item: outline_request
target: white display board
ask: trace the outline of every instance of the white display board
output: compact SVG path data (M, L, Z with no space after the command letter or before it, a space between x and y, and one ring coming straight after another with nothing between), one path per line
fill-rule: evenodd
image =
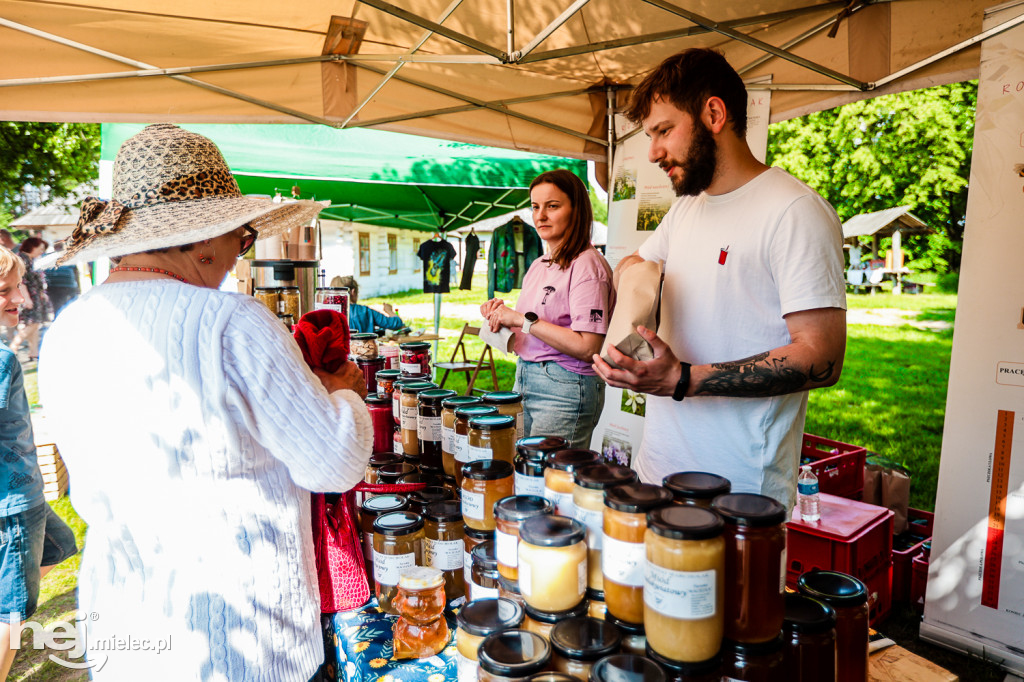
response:
M1009 671L1024 672L1024 281L1021 255L1024 251L1024 71L1024 26L1019 26L982 43L977 114L957 312L948 389L935 521L922 637L997 662ZM1024 14L1024 3L1012 2L986 13L984 29Z

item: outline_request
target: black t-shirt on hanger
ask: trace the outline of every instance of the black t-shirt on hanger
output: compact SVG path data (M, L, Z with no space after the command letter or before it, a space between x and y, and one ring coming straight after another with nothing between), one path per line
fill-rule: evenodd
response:
M456 254L454 247L446 240L432 240L422 243L416 255L423 261L423 292L428 293L446 293L450 291L451 263Z

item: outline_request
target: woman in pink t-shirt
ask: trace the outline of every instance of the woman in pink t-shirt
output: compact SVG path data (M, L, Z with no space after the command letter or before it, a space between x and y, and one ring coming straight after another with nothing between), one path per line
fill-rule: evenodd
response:
M601 349L614 302L611 270L605 259L590 243L593 218L588 192L583 182L568 170L561 169L540 174L531 184L530 191L534 224L540 236L547 244L547 254L533 262L527 273L515 309L507 307L502 299L491 299L480 307L493 332L507 326L515 332L515 351L519 355L514 389L523 394L525 433L530 436L545 435L566 437L572 447L588 447L603 406L605 384L592 370L590 358Z

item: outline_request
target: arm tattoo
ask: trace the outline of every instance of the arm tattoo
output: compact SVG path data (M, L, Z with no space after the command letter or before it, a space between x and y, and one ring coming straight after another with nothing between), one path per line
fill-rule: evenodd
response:
M803 389L807 383L818 384L826 382L832 377L835 367L835 361L828 361L826 367L816 371L813 364L807 371L786 364L787 357L769 358L769 351L740 360L729 362L712 364L714 371L697 387L696 394L705 395L743 397L763 397L792 393Z

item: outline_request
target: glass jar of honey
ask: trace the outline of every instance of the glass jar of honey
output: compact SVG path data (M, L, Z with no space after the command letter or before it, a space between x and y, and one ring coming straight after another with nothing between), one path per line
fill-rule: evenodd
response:
M402 460L401 456L389 451L383 451L381 452L373 452L367 463L366 473L364 477L365 482L372 484L378 483L378 472L381 467L387 464L400 463Z
M722 518L725 524L723 534L725 542L725 582L733 588L726 590L724 608L725 638L736 642L753 643L767 641L776 637L781 629L784 612L784 597L786 574L786 508L772 498L758 494L736 493L715 497L712 507Z
M641 655L624 653L607 656L593 664L590 671L590 682L666 682L665 672L653 661Z
M674 661L663 656L654 651L648 642L646 649L646 656L660 666L666 672L669 682L722 682L722 676L721 671L722 667L721 656L717 654L708 660L695 662L688 662Z
M461 497L463 514L466 525L482 530L495 530L495 523L493 509L495 502L512 494L513 486L513 468L510 462L499 460L480 460L467 463L462 468L463 476Z
M402 387L407 383L421 383L429 379L428 375L405 376L401 375L393 383L392 399L393 413L397 425L401 428L401 399Z
M833 571L811 571L801 575L797 581L800 594L822 601L834 609L836 620L837 682L862 682L867 679L869 614L868 593L865 584L853 576Z
M464 552L463 557L464 577L464 581L467 586L467 593L472 577L472 549L484 542L495 539L495 532L476 529L467 525L464 529Z
M377 394L382 397L385 397L391 400L394 389L394 382L400 378L400 370L384 369L378 371L375 376L377 387Z
M622 620L633 623L642 623L644 612L643 587L646 558L644 539L647 526L647 512L672 504L672 494L661 486L639 483L633 483L609 489L605 494L603 524L605 550L602 554L602 571L605 596L608 613Z
M501 499L493 506L496 526L496 546L499 573L510 580L518 582L518 559L519 527L525 519L538 515L553 514L554 509L550 501L542 497L516 495Z
M478 651L479 663L478 679L482 682L516 682L547 669L552 652L548 642L534 633L519 629L511 629L492 634L484 639Z
M491 392L483 395L483 403L489 405L495 406L500 414L514 417L515 441L524 437L524 420L522 403L523 399L522 394L512 391L502 391L500 392Z
M523 617L523 609L513 602L503 599L482 599L467 603L459 611L456 617L458 627L456 637L458 678L459 682L473 682L477 681L478 653L479 647L485 638L493 633L519 627Z
M382 611L394 615L399 613L392 603L397 593L397 587L402 570L423 563L423 544L424 534L422 517L409 511L397 511L379 515L373 523L373 548L375 595Z
M431 369L430 365L431 359L429 342L407 342L399 344L400 354L400 370L405 374L431 374Z
M622 640L621 649L623 653L633 654L640 656L646 656L646 634L642 623L631 623L617 618L608 612L605 617L606 621L616 626L622 635Z
M508 415L495 414L470 418L468 437L469 461L492 459L506 461L511 465L514 461L515 449L514 418Z
M528 604L524 604L524 610L525 614L522 627L541 636L550 641L550 634L555 625L568 619L588 616L588 602L584 600L575 606L567 610L555 612L548 612L535 609Z
M563 611L574 607L584 600L587 580L586 528L574 519L556 515L542 515L529 518L521 522L518 563L520 589L527 604L540 611Z
M785 598L785 617L783 625L784 659L784 678L796 682L834 682L836 678L836 654L835 611L824 603L799 594L786 593Z
M377 470L378 483L388 485L398 483L401 478L416 472L416 466L405 461L400 461L380 466Z
M471 461L469 447L469 420L477 417L497 414L497 409L493 406L480 405L457 407L455 411L456 418L455 425L455 475L457 484L461 489L462 481L462 466Z
M645 536L646 562L644 586L644 621L648 643L654 650L670 660L687 662L702 661L712 658L719 650L723 634L724 558L723 522L714 512L698 507L673 505L648 512Z
M544 495L544 483L545 455L568 447L568 442L565 438L554 436L521 437L516 443L515 472L515 495Z
M372 581L374 577L373 539L374 533L373 524L378 516L392 512L408 510L408 501L404 496L393 494L382 494L367 498L362 502L359 513L361 534L363 543L363 554L366 567L368 580Z
M441 425L442 432L441 437L441 447L444 472L446 476L455 478L455 462L456 444L455 423L456 419L455 410L460 407L483 404L481 398L470 396L461 396L455 395L442 400Z
M450 634L444 615L446 604L445 582L440 570L428 567L414 566L403 570L399 577L397 594L392 603L400 615L393 627L393 659L426 658L439 654L448 645Z
M422 489L410 492L407 496L409 503L409 510L421 515L423 515L427 506L433 502L452 501L456 501L453 493L443 486L429 485Z
M555 625L550 634L550 642L552 650L552 666L555 670L573 675L582 680L590 679L591 666L600 659L617 652L621 643L621 634L616 627L604 621L589 617L581 617L562 621Z
M543 672L534 674L527 678L526 677L527 682L579 682L578 678L567 674L553 671L545 671Z
M589 617L604 620L607 614L605 595L603 591L593 589L588 587L586 592L586 596L588 603L588 613Z
M744 643L722 640L722 673L724 678L745 682L775 682L784 679L782 634L773 639L758 643Z
M423 511L424 525L424 537L423 552L425 565L442 571L446 597L449 602L466 594L463 574L464 525L459 501L452 499L428 503Z
M471 583L469 587L469 599L474 600L484 598L499 598L498 574L495 543L492 539L476 545L471 552L472 565L471 576Z
M588 563L588 587L603 592L602 559L602 549L604 505L604 495L607 490L637 481L637 475L632 469L615 464L596 464L574 468L573 508L575 518L587 527Z
M584 449L565 449L549 453L545 457L545 489L544 494L555 506L557 515L574 517L573 493L575 485L573 479L573 473L576 468L601 463L601 457L599 453Z
M523 599L516 580L510 580L499 573L498 582L499 597L508 599L517 603L521 606L525 606L525 602Z
M455 391L448 389L431 389L422 391L418 395L417 435L419 442L419 455L422 464L429 467L443 468L442 447L442 400L456 395Z
M400 424L402 432L403 448L405 455L418 458L420 454L418 434L419 404L418 397L421 392L437 388L434 383L422 382L403 382L401 386L401 420Z
M671 491L677 503L711 508L711 504L716 496L729 494L731 490L731 483L728 479L715 474L703 472L679 472L664 477L663 486Z

